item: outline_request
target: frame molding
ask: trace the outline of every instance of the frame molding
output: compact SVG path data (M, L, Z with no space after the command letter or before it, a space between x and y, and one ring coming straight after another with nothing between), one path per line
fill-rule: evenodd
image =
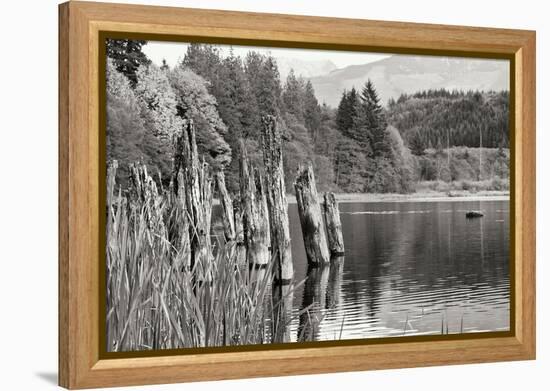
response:
M59 384L69 389L289 375L531 359L535 359L535 202L535 32L531 31L315 17L70 1L59 6ZM424 54L449 54L477 57L508 58L515 64L511 76L515 108L512 114L514 156L513 206L513 229L515 269L511 270L515 317L513 336L489 338L443 340L435 342L402 341L356 345L192 354L154 357L99 359L99 309L97 298L99 294L99 201L96 196L99 186L99 140L98 39L102 31L190 36L206 40L228 40L268 46L302 47Z

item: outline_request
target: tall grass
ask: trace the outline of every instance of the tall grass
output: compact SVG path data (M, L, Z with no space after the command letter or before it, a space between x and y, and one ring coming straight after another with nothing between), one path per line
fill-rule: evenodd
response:
M119 190L116 194L113 176L108 184L106 271L106 327L108 351L132 351L136 350L245 345L275 342L278 330L288 328L289 316L280 316L280 306L293 295L293 289L287 290L286 295L275 302L270 294L272 261L266 269L249 271L247 266L238 265L236 243L219 240L206 249L207 257L197 257L198 261L193 266L188 263L191 249L188 242L193 240L196 230L181 222L189 221L180 203L170 190L159 190L144 166L135 165L132 169L135 175L132 188L124 194Z

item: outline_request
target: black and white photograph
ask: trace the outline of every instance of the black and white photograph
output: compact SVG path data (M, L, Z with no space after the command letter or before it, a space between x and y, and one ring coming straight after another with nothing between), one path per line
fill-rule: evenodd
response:
M230 45L109 38L105 43L105 133L106 139L105 282L105 337L107 353L173 349L227 347L424 336L441 337L510 331L511 324L510 209L511 154L510 143L510 60L461 57Z

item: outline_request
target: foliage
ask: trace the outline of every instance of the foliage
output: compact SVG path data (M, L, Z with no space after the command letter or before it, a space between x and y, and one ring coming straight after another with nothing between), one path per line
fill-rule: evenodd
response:
M205 80L190 70L177 66L173 70L168 72L168 78L175 95L178 115L182 118L187 119L191 119L195 122L195 126L197 134L197 144L199 151L205 158L210 165L216 168L222 168L229 164L231 157L231 149L223 137L227 132L227 127L218 114L216 99L207 91L207 84Z
M146 41L140 40L116 39L108 39L106 42L106 48L107 56L113 63L116 69L127 77L134 85L137 81L136 73L138 68L142 65L149 65L151 62L142 51L142 47L146 44Z
M149 166L150 172L161 173L162 178L169 179L170 169L170 162L168 157L172 154L169 143L154 136L152 132L148 127L152 124L147 122L147 111L144 118L138 101L130 87L129 80L115 68L113 62L107 61L107 126L106 130L107 160L118 160L120 164L121 178L120 183L125 189L128 183L127 179L129 174L128 168L130 164L140 160Z
M475 181L481 179L493 178L508 179L510 170L509 150L502 148L485 148L454 147L438 151L435 149L426 149L424 156L413 156L415 170L414 177L419 181L442 181L446 182L455 181ZM480 170L480 152L481 154L481 173Z
M137 83L135 89L135 94L141 106L141 110L142 116L146 117L146 123L149 124L154 135L169 140L181 128L182 124L181 118L177 115L176 96L172 89L166 73L154 64L144 66L140 66L136 73Z
M182 121L192 119L196 126L199 151L212 167L225 170L226 184L231 193L238 193L238 157L234 152L242 138L253 162L261 168L261 115L275 115L284 135L284 163L287 191L293 192L292 182L298 165L309 163L313 165L320 189L348 192L411 192L415 181L436 180L447 182L466 180L481 180L491 177L507 178L509 174L508 137L508 93L431 90L392 99L385 110L382 106L375 86L370 79L363 86L344 91L336 109L318 103L311 82L291 70L282 84L276 61L272 56L250 50L243 59L232 52L225 54L215 45L191 44L180 63L173 70L164 62L162 68L152 64L140 50L144 43L113 42L108 67L107 93L109 102L108 125L109 158L117 158L122 161L138 156L166 179L170 173L171 136L181 127ZM500 152L483 157L481 170L479 166L479 153L473 148L466 148L464 157L455 149L462 145L478 147L481 135L482 145L492 147ZM138 65L133 72L135 80L116 69L121 63Z

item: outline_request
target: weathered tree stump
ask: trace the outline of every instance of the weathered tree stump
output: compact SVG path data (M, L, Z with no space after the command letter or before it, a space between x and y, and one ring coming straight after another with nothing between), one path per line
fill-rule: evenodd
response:
M294 184L298 209L304 241L305 249L309 266L316 267L330 263L330 257L323 222L323 218L316 188L314 173L310 163L306 168L300 167Z
M175 201L177 204L177 213L175 225L177 227L177 231L175 234L176 238L175 239L177 252L175 260L176 264L183 270L189 270L191 266L191 252L189 232L189 224L190 226L189 217L187 211L187 205L186 194L184 186L185 181L184 176L183 169L180 169L177 178L177 182L179 187Z
M293 277L293 270L288 213L285 184L284 179L282 145L282 135L281 131L277 126L275 117L271 116L266 116L262 118L262 147L266 178L267 202L269 214L271 237L271 248L275 261L274 268L275 282L282 284L286 284L290 283Z
M244 235L243 218L243 214L241 201L238 197L233 200L233 210L235 231L236 261L237 266L241 267L246 266L246 248Z
M215 175L219 196L220 203L222 207L223 215L223 219L224 235L227 242L234 241L236 236L235 235L235 220L234 216L233 203L225 184L225 175L223 171L217 171Z
M256 180L255 175L255 171L251 170L245 145L241 139L240 147L241 151L240 167L240 190L243 214L244 239L248 263L250 267L257 268L266 267L270 260L269 243L269 224L266 218L266 199L264 189L260 178Z
M209 280L210 269L212 256L210 234L212 206L212 178L208 164L204 161L200 163L196 142L195 128L192 121L188 120L183 124L181 132L175 136L174 173L175 173L174 188L178 191L185 191L186 208L189 219L189 234L191 254L190 268L199 268L196 273L201 281ZM184 172L182 177L178 176L180 169ZM184 186L179 183L183 178Z
M328 245L331 256L336 257L341 256L345 253L343 236L338 204L335 197L334 193L330 192L324 193L324 213L327 233Z

